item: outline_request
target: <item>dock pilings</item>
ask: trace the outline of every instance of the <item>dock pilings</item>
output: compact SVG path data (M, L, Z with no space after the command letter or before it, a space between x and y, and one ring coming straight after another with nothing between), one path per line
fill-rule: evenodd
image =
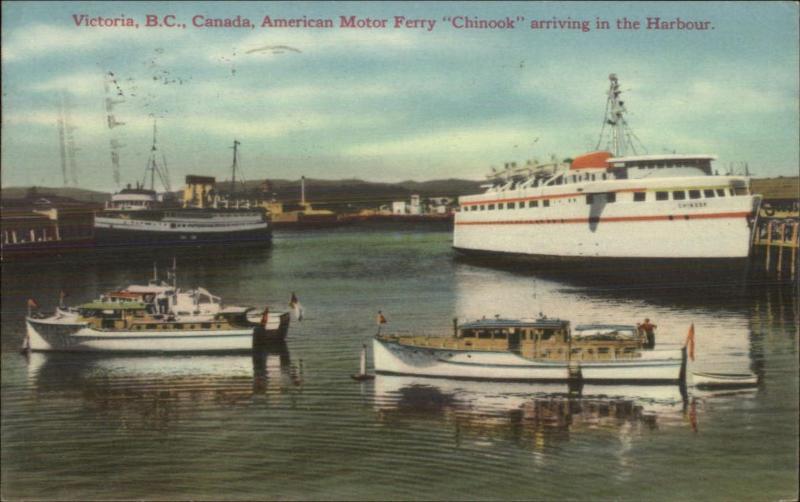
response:
M753 237L753 255L757 264L763 257L763 271L768 276L780 279L796 279L798 271L798 254L800 231L800 218L782 219L764 219L759 222Z

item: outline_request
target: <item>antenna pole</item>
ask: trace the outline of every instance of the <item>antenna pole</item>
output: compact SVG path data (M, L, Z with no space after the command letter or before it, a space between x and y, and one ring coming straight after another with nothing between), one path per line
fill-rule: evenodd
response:
M68 185L67 166L65 133L65 123L64 100L63 93L60 97L59 110L59 117L57 122L58 126L60 154L63 183L65 187Z
M621 100L619 98L621 92L616 74L609 74L610 86L608 93L609 105L609 114L606 121L612 126L612 143L614 150L614 155L618 157L625 155L626 146L625 129L626 124L623 115L626 111Z
M236 171L237 167L238 145L241 143L235 139L233 145L233 154L232 173L231 196L235 193L236 185Z
M151 186L151 190L155 190L154 186L154 182L156 166L155 153L157 149L156 144L156 122L154 119L153 130L153 143L151 149L151 163L150 168Z

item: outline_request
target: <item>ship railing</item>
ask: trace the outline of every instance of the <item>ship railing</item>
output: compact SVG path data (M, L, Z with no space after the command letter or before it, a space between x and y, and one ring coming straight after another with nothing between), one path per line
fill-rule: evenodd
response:
M378 333L377 338L381 340L397 342L406 345L410 345L418 347L424 347L444 349L463 350L473 350L477 351L484 350L492 351L503 350L508 346L506 340L495 339L463 338L455 338L449 333L442 331L432 332L410 331L395 331L388 333Z

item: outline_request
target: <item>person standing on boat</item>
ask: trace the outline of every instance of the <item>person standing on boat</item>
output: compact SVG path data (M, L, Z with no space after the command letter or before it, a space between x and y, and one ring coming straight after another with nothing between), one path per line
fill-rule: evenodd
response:
M378 327L378 334L380 334L382 326L388 322L386 318L382 313L379 309L376 320Z
M644 348L650 349L654 348L655 344L655 338L654 329L657 328L657 325L650 323L649 318L645 318L644 322L637 325L637 328L646 335L647 340Z
M169 300L167 296L163 293L157 293L156 297L156 301L158 312L162 314L167 314L169 310Z
M303 319L304 312L303 308L298 299L295 293L296 292L292 292L291 297L289 304L289 307L292 308L298 321L302 321Z

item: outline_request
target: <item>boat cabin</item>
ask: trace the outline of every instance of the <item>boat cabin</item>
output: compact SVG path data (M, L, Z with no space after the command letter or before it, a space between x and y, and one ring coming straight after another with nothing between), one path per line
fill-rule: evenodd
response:
M580 325L571 331L569 321L543 318L533 320L496 319L483 319L456 326L454 337L444 337L417 335L383 335L384 338L392 338L405 345L441 349L473 351L511 352L526 358L560 361L569 360L610 360L640 357L641 350L645 348L646 337L633 325L618 325L602 324Z
M103 331L136 331L151 332L199 330L222 330L251 327L253 324L247 320L248 309L242 309L214 315L204 319L182 320L172 315L157 313L153 304L134 301L114 302L95 301L79 306L78 311L81 320L87 323L88 327Z
M84 304L78 307L79 316L85 320L89 327L100 330L118 330L125 329L138 319L146 319L151 317L152 313L152 306L141 302L132 301L118 302L108 302L98 301Z
M520 351L523 345L558 344L565 344L569 342L570 335L569 322L557 319L540 318L534 321L514 320L496 318L494 319L484 319L464 324L458 327L456 338L463 340L466 347L482 348L501 347L505 345L507 350Z
M129 184L118 193L112 195L111 200L106 203L106 210L135 211L152 209L156 207L160 201L159 195L153 190L149 190L138 184L134 188Z
M676 177L709 176L713 175L711 164L717 157L710 155L684 155L673 154L669 155L648 155L610 158L606 159L609 172L615 175L616 179L634 179L660 177Z

